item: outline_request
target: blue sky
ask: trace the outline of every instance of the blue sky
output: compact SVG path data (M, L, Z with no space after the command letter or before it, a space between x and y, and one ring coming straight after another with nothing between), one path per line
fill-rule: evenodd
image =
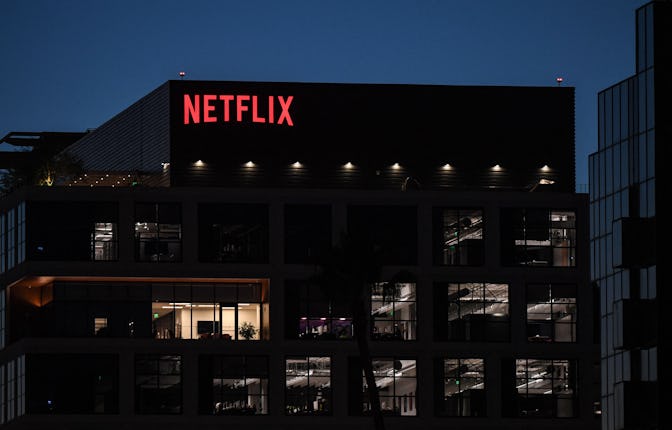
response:
M306 0L260 1L196 0L188 1L158 0L4 0L0 2L0 59L0 137L11 131L81 131L98 126L165 81L178 78L178 71L185 70L188 79L265 81L383 83L466 85L556 85L555 78L562 75L565 85L576 87L576 138L577 184L587 183L587 157L597 147L596 116L597 92L634 73L635 11L645 0L470 0L357 0L326 1Z

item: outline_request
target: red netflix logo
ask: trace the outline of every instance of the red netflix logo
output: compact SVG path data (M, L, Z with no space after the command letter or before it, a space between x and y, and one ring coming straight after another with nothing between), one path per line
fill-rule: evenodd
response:
M192 95L184 94L184 124L190 124L224 122L244 122L263 123L292 126L294 125L290 112L290 106L293 100L293 96L272 96L240 95L230 95L198 94ZM214 114L217 109L219 115ZM265 112L265 116L259 112ZM276 118L275 112L279 113Z

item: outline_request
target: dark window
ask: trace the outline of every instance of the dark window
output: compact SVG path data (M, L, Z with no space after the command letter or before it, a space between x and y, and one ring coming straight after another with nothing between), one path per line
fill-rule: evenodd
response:
M18 312L7 314L10 318L9 325L15 329L10 332L12 342L24 337L113 337L118 338L139 337L148 338L151 334L151 320L148 315L151 304L150 290L146 284L137 283L89 282L59 282L42 285L21 285L11 289L8 296L10 307Z
M413 206L348 206L348 232L352 237L375 244L380 248L383 263L391 265L414 265L417 261L417 208Z
M268 414L268 358L261 356L231 356L216 355L212 356L201 356L199 360L199 373L200 377L199 390L199 413L204 414L227 415L251 415Z
M331 246L331 207L326 205L286 205L285 210L285 263L315 263Z
M534 209L503 209L501 218L502 244L502 261L504 265L571 267L576 265L575 255L576 247L576 217L574 211L564 210Z
M287 281L285 291L286 338L291 339L349 339L353 337L351 304L336 292L332 294L319 286L305 281Z
M94 202L27 202L27 258L32 260L87 261L118 260L117 247L118 205L114 203Z
M576 362L567 360L529 359L516 359L515 382L517 393L518 416L525 417L576 417Z
M371 316L372 338L378 340L411 340L416 339L416 283L408 283L382 282L374 284L371 288Z
M435 335L438 340L461 341L478 341L501 342L509 340L509 284L481 283L438 283L435 287Z
M136 414L180 414L182 410L182 372L181 365L182 359L180 355L137 355L135 362L135 396Z
M182 260L182 239L181 206L176 203L137 203L135 207L135 244L137 261L172 262L178 262Z
M264 263L268 261L268 206L260 204L200 204L198 209L199 225L199 261L206 262L226 263L231 262L254 263Z
M382 358L374 357L372 361L373 371L379 395L382 413L387 415L406 416L417 416L417 397L416 360L396 357L388 357ZM352 373L353 379L350 386L352 402L351 407L351 414L358 415L371 413L368 389L361 363L357 360L351 360Z
M486 388L485 383L484 360L480 358L446 358L439 361L439 371L443 376L440 386L440 391L442 395L437 404L437 414L443 416L468 416L481 417L486 416Z
M286 391L286 397L285 409L287 415L330 415L332 410L331 373L331 358L323 356L306 356L286 358L286 377L285 381Z
M26 362L26 371L27 413L32 414L114 414L119 413L119 399L118 360L116 355L70 354L28 354Z
M527 286L527 334L529 342L576 342L577 297L575 285L545 284L532 284Z
M483 211L479 209L462 209L434 208L434 264L439 265L464 266L475 266L484 264L483 217Z

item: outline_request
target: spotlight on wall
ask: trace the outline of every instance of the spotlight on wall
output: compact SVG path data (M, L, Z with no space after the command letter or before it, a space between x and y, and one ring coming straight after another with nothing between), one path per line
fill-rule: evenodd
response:
M398 164L400 163L394 163L391 167L396 170L401 168L402 167Z
M545 164L545 165L541 167L541 170L544 171L548 171L550 170L549 166Z
M301 168L302 166L302 164L298 161L297 161L291 165L294 168Z
M502 169L500 165L499 164L495 164L492 168L494 170L500 170Z
M195 160L194 165L199 166L199 167L204 165L205 163L200 159L196 161Z
M449 170L453 167L448 163L447 163L442 166L443 171L444 170Z
M352 162L348 162L344 164L344 166L346 169L350 169L354 168L354 164Z
M256 166L254 162L250 160L251 161L249 161L245 163L245 167L251 168Z

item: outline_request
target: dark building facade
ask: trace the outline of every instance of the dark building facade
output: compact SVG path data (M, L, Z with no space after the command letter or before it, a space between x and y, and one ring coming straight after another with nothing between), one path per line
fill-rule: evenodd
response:
M456 427L474 428L596 428L598 350L593 322L593 293L589 283L588 196L574 193L574 89L564 88L169 81L64 150L83 164L82 174L59 176L52 187L25 187L3 198L0 207L0 423L14 429L47 425L59 428L223 427L280 428L371 428L370 406L353 328L353 309L342 302L339 288L323 289L313 281L320 262L344 232L380 246L382 263L381 279L366 286L368 330L374 373L388 429Z
M670 354L663 340L667 331L663 316L668 296L663 285L669 275L664 266L657 272L659 245L666 242L666 232L656 229L657 213L665 213L669 210L658 197L664 197L670 188L666 180L656 181L656 173L665 166L666 155L665 144L671 137L669 98L671 94L670 63L672 51L672 3L668 1L653 1L636 10L636 74L598 94L599 143L597 152L590 156L590 181L592 278L599 288L601 312L602 404L604 429L652 429L665 428L660 411L663 389L670 374L662 364Z

